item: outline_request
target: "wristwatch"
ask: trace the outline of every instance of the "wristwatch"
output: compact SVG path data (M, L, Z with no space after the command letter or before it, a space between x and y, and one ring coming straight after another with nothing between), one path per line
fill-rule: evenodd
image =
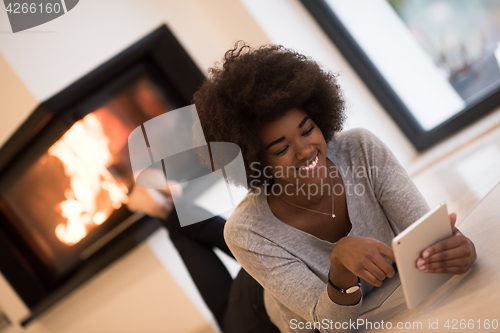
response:
M360 290L361 286L359 277L357 277L358 282L357 285L344 289L338 287L333 284L328 275L328 284L335 289L345 294L350 294Z

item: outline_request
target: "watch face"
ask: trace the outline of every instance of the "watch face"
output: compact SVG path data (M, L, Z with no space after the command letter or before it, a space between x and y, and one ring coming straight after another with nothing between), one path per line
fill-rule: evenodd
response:
M361 288L358 286L354 286L349 288L344 292L348 294L353 293L359 290Z

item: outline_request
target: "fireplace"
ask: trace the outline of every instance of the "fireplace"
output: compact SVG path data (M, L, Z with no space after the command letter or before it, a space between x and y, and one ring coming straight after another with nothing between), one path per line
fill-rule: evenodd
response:
M205 78L165 25L132 46L47 101L43 102L0 150L0 270L31 311L31 315L21 323L25 325L60 299L143 240L161 225L158 220L128 211L126 205L133 182L127 143L129 132L146 121L165 112L190 104L193 94Z

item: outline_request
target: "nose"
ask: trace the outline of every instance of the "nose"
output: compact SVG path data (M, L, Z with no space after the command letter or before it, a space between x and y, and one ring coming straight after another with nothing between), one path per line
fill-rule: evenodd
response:
M310 158L315 149L314 148L314 147L305 140L303 140L307 142L299 142L296 147L296 158L300 161L307 161L308 158Z

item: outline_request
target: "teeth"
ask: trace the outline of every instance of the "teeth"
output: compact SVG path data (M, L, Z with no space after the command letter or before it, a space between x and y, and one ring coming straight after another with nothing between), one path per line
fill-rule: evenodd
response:
M312 161L310 165L304 167L300 167L301 170L309 170L314 168L317 164L319 160L319 156L317 155L316 154L316 158Z

